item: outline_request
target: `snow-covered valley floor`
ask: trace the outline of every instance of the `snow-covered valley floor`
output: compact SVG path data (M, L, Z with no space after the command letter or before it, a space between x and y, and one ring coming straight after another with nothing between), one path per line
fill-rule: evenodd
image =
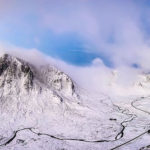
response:
M150 97L142 97L140 98L134 97L132 98L128 98L121 100L121 98L113 104L113 109L108 112L108 105L105 106L102 102L101 105L107 109L106 113L105 110L102 111L92 108L92 112L87 117L86 112L91 108L88 108L83 116L73 117L70 113L63 116L63 118L56 116L56 120L54 119L48 119L48 122L41 119L37 125L23 126L18 128L12 127L8 134L9 136L5 137L1 137L0 145L0 149L13 149L17 150L24 149L38 149L45 150L52 149L50 150L61 149L74 149L80 149L78 150L84 149L95 150L102 149L108 150L112 149L127 150L138 150L143 149L147 150L150 143L150 134L148 133L150 128L150 115L148 111L148 105L150 105ZM45 118L49 118L46 115ZM99 109L101 108L98 106Z

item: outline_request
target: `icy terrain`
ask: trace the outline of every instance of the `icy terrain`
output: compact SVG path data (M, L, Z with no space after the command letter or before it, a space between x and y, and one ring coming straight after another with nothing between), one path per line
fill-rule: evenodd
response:
M150 109L149 111L150 103L150 97L148 93L146 94L127 96L112 96L108 94L92 94L80 88L72 81L70 77L53 66L49 65L36 67L21 59L5 54L0 59L0 149L5 150L83 150L109 150L113 149L126 150L146 150L150 149ZM148 91L150 87L150 80L149 75L141 75L139 80L135 84L133 88Z

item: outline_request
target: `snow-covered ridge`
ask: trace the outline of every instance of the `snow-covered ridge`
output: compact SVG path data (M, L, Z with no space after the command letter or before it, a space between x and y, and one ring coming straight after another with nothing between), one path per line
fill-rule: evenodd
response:
M17 85L21 87L19 88L23 88L23 87L28 90L31 89L32 89L33 84L37 84L37 82L36 81L44 83L46 86L54 90L61 92L66 95L71 96L75 93L75 87L71 79L64 73L60 71L56 68L53 66L41 66L40 69L35 68L34 66L18 58L11 56L7 54L5 54L1 57L0 58L0 85L2 88L6 84L11 86L13 84L11 84L14 80L21 81L21 82L22 83Z

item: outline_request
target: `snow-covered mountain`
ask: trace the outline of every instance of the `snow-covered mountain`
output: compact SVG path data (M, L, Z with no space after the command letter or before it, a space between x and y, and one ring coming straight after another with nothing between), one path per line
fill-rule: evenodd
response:
M0 59L0 149L5 150L30 150L34 149L39 150L78 150L88 150L86 149L95 150L103 149L108 150L118 146L120 143L124 143L143 132L147 131L149 126L148 122L150 119L148 113L148 107L150 105L147 101L149 97L140 97L135 96L131 97L109 97L108 94L104 95L104 94L99 95L88 93L76 85L68 75L51 65L45 65L37 67L19 58L6 54L4 54ZM146 141L137 144L137 142L125 146L123 149L139 149L143 146L148 147ZM141 106L139 106L139 102L141 102ZM148 135L143 138L148 138ZM145 116L144 111L147 112ZM140 100L144 101L143 104Z
M65 74L53 67L49 66L43 66L38 70L33 66L22 60L18 58L13 57L7 54L4 54L0 59L0 95L1 99L0 104L1 108L0 112L7 112L7 114L11 113L12 116L14 113L25 114L32 113L36 113L41 110L46 108L44 108L44 103L48 103L48 101L52 101L53 100L58 103L61 103L64 99L63 97L67 96L76 99L77 96L75 92L75 87L71 79ZM41 97L44 96L44 100L40 102L39 97ZM22 113L19 112L21 111ZM42 107L43 104L43 108Z

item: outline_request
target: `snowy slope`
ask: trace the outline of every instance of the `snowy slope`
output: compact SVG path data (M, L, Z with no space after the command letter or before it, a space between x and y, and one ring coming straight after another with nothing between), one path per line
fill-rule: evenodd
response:
M58 149L77 150L75 149L84 150L90 149L100 150L98 149L108 150L131 139L139 134L148 130L149 123L148 122L150 118L149 114L140 110L144 110L148 111L148 104L147 106L148 97L140 98L136 96L130 97L110 97L107 95L99 95L88 93L80 88L72 81L70 77L53 66L48 65L36 67L21 59L5 54L0 59L0 124L1 122L0 131L0 149L5 150L9 149L20 150L34 150L32 149L41 150L54 150ZM124 149L137 149L148 145L147 140L144 140L144 142L132 143L122 148ZM139 101L142 99L141 105L139 108ZM147 134L144 138L146 139L150 138Z

